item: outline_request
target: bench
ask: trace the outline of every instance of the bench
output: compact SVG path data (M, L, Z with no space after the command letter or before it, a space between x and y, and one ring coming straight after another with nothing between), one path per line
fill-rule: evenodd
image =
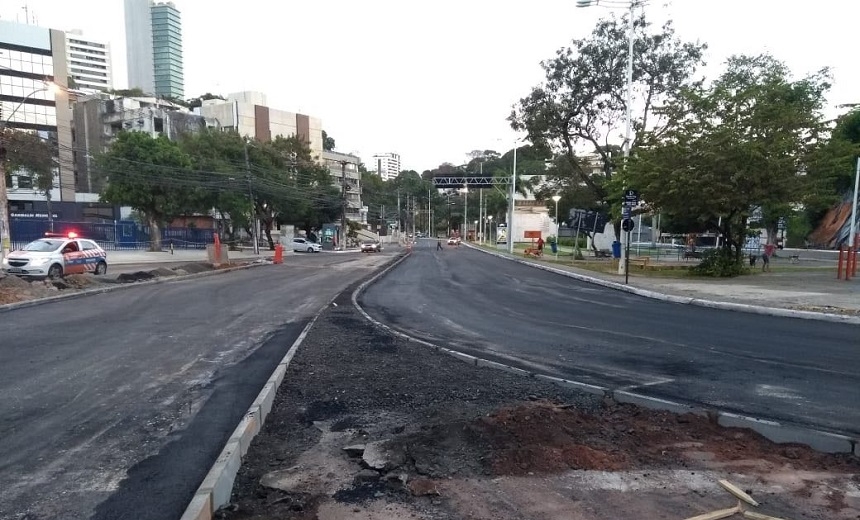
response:
M700 259L703 257L703 253L699 251L685 250L683 256L684 260L691 259Z
M609 258L612 256L611 252L602 250L598 250L594 251L594 256L597 258Z
M636 265L644 270L648 266L650 261L650 257L641 257L639 258L629 258L628 260L630 265Z

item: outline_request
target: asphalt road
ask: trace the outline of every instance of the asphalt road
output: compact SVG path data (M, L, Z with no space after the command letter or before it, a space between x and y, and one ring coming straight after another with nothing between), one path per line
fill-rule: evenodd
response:
M177 519L245 411L311 316L334 295L391 259L393 252L376 255L345 254L294 256L284 265L271 265L193 280L134 287L115 292L0 313L0 519Z
M750 415L857 435L860 431L860 326L765 316L661 302L585 283L461 247L435 251L436 241L423 240L408 259L368 289L361 298L362 305L374 317L412 335L468 353L537 372L692 404L702 404Z

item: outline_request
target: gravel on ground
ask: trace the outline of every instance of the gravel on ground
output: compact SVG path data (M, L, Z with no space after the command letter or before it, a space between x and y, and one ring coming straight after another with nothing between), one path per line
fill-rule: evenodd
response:
M289 367L263 431L255 439L235 483L231 503L216 514L217 518L233 520L387 519L406 518L437 519L473 518L477 519L684 518L734 506L737 502L717 482L727 478L761 503L755 512L787 518L857 519L860 514L860 461L848 455L824 455L800 445L776 445L748 430L721 428L707 417L656 412L578 392L526 377L469 365L434 349L384 333L362 318L352 304L347 290L322 314Z

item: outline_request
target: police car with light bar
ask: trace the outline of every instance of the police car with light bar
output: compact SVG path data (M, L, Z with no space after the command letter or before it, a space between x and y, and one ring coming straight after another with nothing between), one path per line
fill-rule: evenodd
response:
M29 243L23 249L12 252L4 258L0 267L3 272L23 277L44 278L58 278L68 274L80 274L89 272L98 275L107 273L107 254L95 241L78 237L77 233L72 232L65 235L46 233L44 237Z

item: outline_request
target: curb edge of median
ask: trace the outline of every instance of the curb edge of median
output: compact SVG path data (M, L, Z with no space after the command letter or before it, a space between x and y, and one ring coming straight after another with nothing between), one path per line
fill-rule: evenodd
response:
M688 305L732 311L791 318L823 321L856 325L860 325L860 317L829 313L760 306L690 297L672 295L619 283L595 277L572 272L518 258L514 258L469 244L465 244L468 248L499 258L511 261L585 282L625 292L652 299Z
M158 277L153 279L136 282L111 284L105 287L90 289L52 296L0 305L0 313L7 312L23 308L32 307L44 304L96 295L136 287L172 282L177 282L201 278L258 267L271 264L254 262L250 264L220 269L214 269L198 273L165 277Z
M741 415L720 410L695 406L640 394L620 389L612 389L587 383L533 372L509 365L471 355L411 336L377 320L364 310L358 302L358 298L363 291L400 263L401 259L362 284L352 292L352 304L363 317L376 327L388 333L407 341L429 347L439 352L444 353L473 366L490 368L550 382L558 385L609 398L620 403L627 403L654 410L683 414L687 413L714 418L720 426L746 428L751 430L777 444L792 443L804 444L817 451L828 453L845 453L860 457L860 439L830 432Z
M246 413L231 434L219 455L190 500L180 520L212 520L216 511L221 507L229 503L234 483L252 441L262 429L265 421L272 409L277 391L284 379L288 367L299 348L320 317L344 291L340 291L330 299L316 312L290 347L260 391ZM388 265L382 272L387 272L410 255L406 253Z

